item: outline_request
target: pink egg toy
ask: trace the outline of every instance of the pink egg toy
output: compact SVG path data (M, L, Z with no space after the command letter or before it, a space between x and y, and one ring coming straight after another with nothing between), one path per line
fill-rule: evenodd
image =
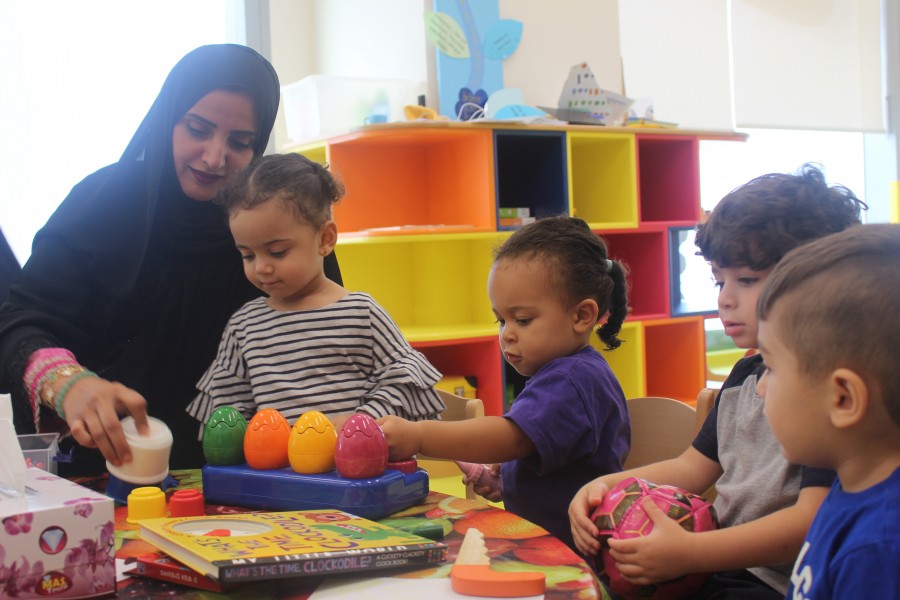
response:
M335 463L337 470L342 477L357 479L377 477L383 474L388 461L388 448L383 432L373 418L366 414L358 413L349 418L342 427L338 436L335 452Z

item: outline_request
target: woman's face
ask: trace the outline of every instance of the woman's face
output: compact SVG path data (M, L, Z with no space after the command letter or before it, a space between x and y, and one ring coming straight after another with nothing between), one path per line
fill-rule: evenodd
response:
M175 170L183 192L190 198L200 201L208 201L235 175L245 168L254 157L254 143L256 136L256 118L254 101L244 93L221 90L216 90L201 98L176 124L173 131L173 153Z

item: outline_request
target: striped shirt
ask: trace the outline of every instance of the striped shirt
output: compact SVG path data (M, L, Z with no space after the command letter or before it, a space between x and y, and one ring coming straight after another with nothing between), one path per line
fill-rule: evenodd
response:
M249 420L262 408L275 408L292 424L304 412L316 410L329 416L364 411L374 418L394 414L412 420L435 418L445 407L433 387L441 375L422 354L411 347L387 313L368 294L353 292L334 303L318 309L302 311L277 311L267 306L265 298L253 299L233 314L223 335L216 358L197 384L200 393L187 407L188 413L204 423L219 406L233 406Z

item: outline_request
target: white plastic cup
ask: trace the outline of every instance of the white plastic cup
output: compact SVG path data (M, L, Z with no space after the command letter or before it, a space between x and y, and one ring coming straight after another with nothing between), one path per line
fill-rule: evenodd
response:
M107 461L107 468L110 474L124 482L141 485L147 485L158 484L165 479L169 471L169 461L173 440L172 433L164 422L156 418L148 416L149 431L148 435L139 435L134 418L129 416L122 419L121 424L132 453L132 460L117 467Z

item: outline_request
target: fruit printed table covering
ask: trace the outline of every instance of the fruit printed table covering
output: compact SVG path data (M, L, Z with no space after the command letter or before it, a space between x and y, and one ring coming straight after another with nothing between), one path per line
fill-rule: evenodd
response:
M493 569L504 571L542 571L546 574L547 586L545 596L546 600L574 600L609 599L592 570L582 558L543 529L506 511L494 507L482 500L468 500L432 491L424 503L405 509L379 521L394 526L440 526L444 532L443 542L449 546L448 562L440 566L402 573L393 576L415 578L447 578L467 529L475 527L484 534ZM149 578L132 577L118 583L117 598L174 598L183 594L193 599L202 600L275 598L285 600L307 600L320 582L320 577L256 582L230 590L226 593L216 593ZM136 556L155 551L155 547L137 537L137 526L127 523L127 506L116 503L115 514L116 558L132 563ZM178 487L166 491L169 496L177 489L202 489L200 470L170 472L178 482ZM249 512L244 508L206 504L207 514ZM79 478L78 482L102 492L105 478L87 479Z

